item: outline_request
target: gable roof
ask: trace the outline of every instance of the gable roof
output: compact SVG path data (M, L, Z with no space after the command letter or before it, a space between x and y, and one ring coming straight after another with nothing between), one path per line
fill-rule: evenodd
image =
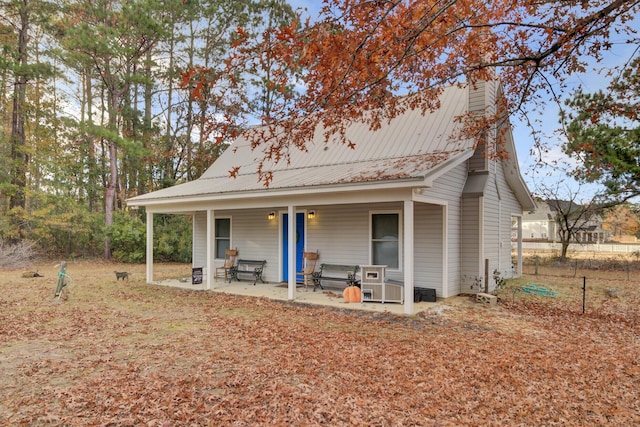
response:
M318 129L304 152L295 147L289 148L289 162L265 162L262 167L263 172L273 172L273 179L267 189L258 178L258 165L265 155L259 147L252 151L250 142L241 136L221 155L201 177L193 181L128 199L129 206L179 203L188 201L217 200L241 197L262 197L294 191L309 191L322 188L339 188L344 191L354 190L367 186L375 186L380 188L429 186L434 179L472 156L474 148L474 141L452 139L462 125L454 119L468 110L468 89L464 87L448 87L441 94L441 107L436 111L423 115L421 111L409 109L374 132L366 124L351 124L346 131L347 138L356 144L353 149L343 144L330 142L325 145L322 129ZM240 168L236 177L230 177L230 171L236 167ZM516 174L521 179L516 161ZM524 185L524 194L529 192Z

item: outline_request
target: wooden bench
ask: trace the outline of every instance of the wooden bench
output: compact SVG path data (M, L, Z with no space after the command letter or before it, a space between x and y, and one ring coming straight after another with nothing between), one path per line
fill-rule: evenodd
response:
M360 284L356 277L356 274L359 269L359 265L354 265L332 264L322 263L319 270L313 274L314 287L313 290L314 292L317 286L323 289L322 281L343 282L348 286L356 285Z
M237 281L241 281L239 275L251 275L253 279L253 284L254 286L259 279L262 283L266 283L265 282L262 277L263 271L267 260L255 260L239 259L236 264L236 265L229 269L228 279L230 284L230 281L235 278Z

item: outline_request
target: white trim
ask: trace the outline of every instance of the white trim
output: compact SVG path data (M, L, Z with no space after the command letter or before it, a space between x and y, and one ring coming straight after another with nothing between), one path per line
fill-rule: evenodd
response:
M147 210L146 215L146 278L146 282L149 284L153 283L153 266L154 262L153 255L153 242L154 238L153 217L153 212Z
M197 232L196 231L196 214L195 212L190 215L191 216L192 226L192 239L195 240L193 236L196 236ZM196 258L196 245L192 243L192 267L196 267L193 263ZM204 212L206 213L208 210ZM208 218L207 216L207 220L208 222Z
M523 232L523 214L512 214L512 217L515 217L517 220L517 265L517 277L522 277L523 253L523 244L522 240Z
M229 249L233 248L232 241L233 243L233 224L232 215L226 216L214 217L213 236L213 240L214 248L212 256L214 260L223 260L225 256L221 257L216 257L217 242L218 240L217 230L215 220L222 219L229 219Z
M447 206L449 203L448 201L431 197L425 196L421 194L414 192L412 195L412 199L413 201L422 203L427 204L439 205L443 206Z
M429 174L425 178L424 183L426 187L432 187L434 181L452 170L454 166L455 166L464 162L472 157L474 153L474 150L468 150L457 155L450 159L445 162L438 165L429 171ZM454 163L453 167L449 166Z
M372 203L399 202L409 196L411 188L406 189L398 189L370 191L363 191L359 193L345 192L330 193L318 195L310 190L294 198L290 197L258 198L247 197L243 199L233 200L210 200L187 203L174 204L162 206L158 205L148 206L146 210L156 213L171 213L190 214L196 211L203 211L214 206L216 210L235 210L259 208L264 209L270 209L276 206L288 206L291 202L298 206L313 206L317 208L323 205L347 205L361 203Z
M422 177L408 179L382 183L378 182L355 184L329 184L325 186L310 186L306 188L284 189L272 189L264 188L252 190L210 194L197 194L186 196L175 195L141 200L127 199L127 206L151 206L196 203L218 203L226 201L236 201L240 199L268 199L281 198L288 201L292 197L325 194L333 195L333 193L347 193L349 198L353 201L354 193L371 191L376 192L386 190L410 189L419 186L429 186ZM271 205L278 204L269 202Z
M277 239L278 243L278 281L281 282L284 280L284 273L283 269L284 259L282 255L283 254L282 235L283 235L284 219L283 218L286 213L288 216L288 211L282 210L277 211L278 231ZM296 214L303 213L304 223L303 225L304 229L304 237L303 248L307 248L308 229L307 208L302 210L296 210ZM308 209L311 210L316 210L314 209ZM295 255L294 258L295 261ZM294 269L295 272L295 266Z
M414 293L414 269L415 265L414 258L414 235L415 231L414 222L414 202L410 200L405 200L403 204L403 221L398 222L405 222L404 233L404 252L406 255L404 259L404 314L413 315L414 307L413 295Z
M478 224L479 240L479 244L478 277L481 277L483 280L483 290L487 285L484 281L485 274L484 270L485 248L485 232L484 234L485 222L484 213L485 197L481 195L478 199L479 219Z
M296 259L295 255L296 243L295 239L296 227L295 229L296 221L296 207L293 205L289 205L287 210L288 218L288 300L295 300L296 286L296 278L295 274L296 266Z
M374 265L373 256L373 250L372 239L373 241L372 219L373 215L382 214L396 214L398 217L398 267L396 268L387 267L387 271L403 273L403 261L404 257L403 244L403 215L402 210L393 210L384 209L380 210L369 210L369 221L368 254L369 264Z
M212 247L212 235L215 224L215 214L213 210L209 209L206 211L207 223L206 250L206 269L207 267L206 289L208 290L212 289L213 278L215 274L214 263L213 264L214 251ZM194 225L195 227L195 220Z
M448 253L449 241L448 237L449 233L448 226L448 217L449 213L448 204L442 204L442 250L443 254L442 261L442 295L444 298L449 297L448 268Z

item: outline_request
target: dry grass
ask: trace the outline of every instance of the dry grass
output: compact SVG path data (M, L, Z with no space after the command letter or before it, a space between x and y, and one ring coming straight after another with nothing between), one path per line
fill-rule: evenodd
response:
M144 285L144 267L87 261L67 265L72 280L67 301L53 299L57 270L53 262L31 267L46 277L22 279L22 270L2 270L0 277L0 425L48 426L273 425L639 425L640 405L637 392L640 382L639 283L635 275L629 281L613 272L589 275L587 313L582 316L581 271L575 279L564 267L546 267L537 274L508 284L511 289L533 280L558 292L558 298L530 296L505 289L501 304L494 308L478 305L463 297L449 300L435 309L410 317L301 306L262 299ZM188 265L161 265L156 268L157 277L189 276ZM129 281L115 281L114 270L132 272ZM603 295L614 283L619 293L615 299Z

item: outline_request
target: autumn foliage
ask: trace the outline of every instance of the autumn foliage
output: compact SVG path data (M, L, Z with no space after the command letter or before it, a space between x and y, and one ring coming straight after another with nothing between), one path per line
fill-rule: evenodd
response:
M505 0L487 1L468 0L452 1L425 1L419 0L379 1L325 0L320 18L301 24L297 21L286 27L271 30L262 43L256 44L239 28L236 55L228 61L230 73L269 58L271 68L268 85L284 94L259 120L266 126L254 131L253 138L256 149L259 145L268 159L280 160L292 146L303 150L320 124L327 141L335 139L354 146L345 134L346 126L352 122L363 122L376 129L408 108L430 111L439 107L438 96L443 87L492 77L497 73L504 86L505 107L478 125L476 135L481 135L484 128L498 124L506 117L559 95L567 78L574 73L584 71L586 57L599 59L604 51L612 48L611 35L619 33L634 37L628 22L638 11L639 1L615 0L517 2Z

